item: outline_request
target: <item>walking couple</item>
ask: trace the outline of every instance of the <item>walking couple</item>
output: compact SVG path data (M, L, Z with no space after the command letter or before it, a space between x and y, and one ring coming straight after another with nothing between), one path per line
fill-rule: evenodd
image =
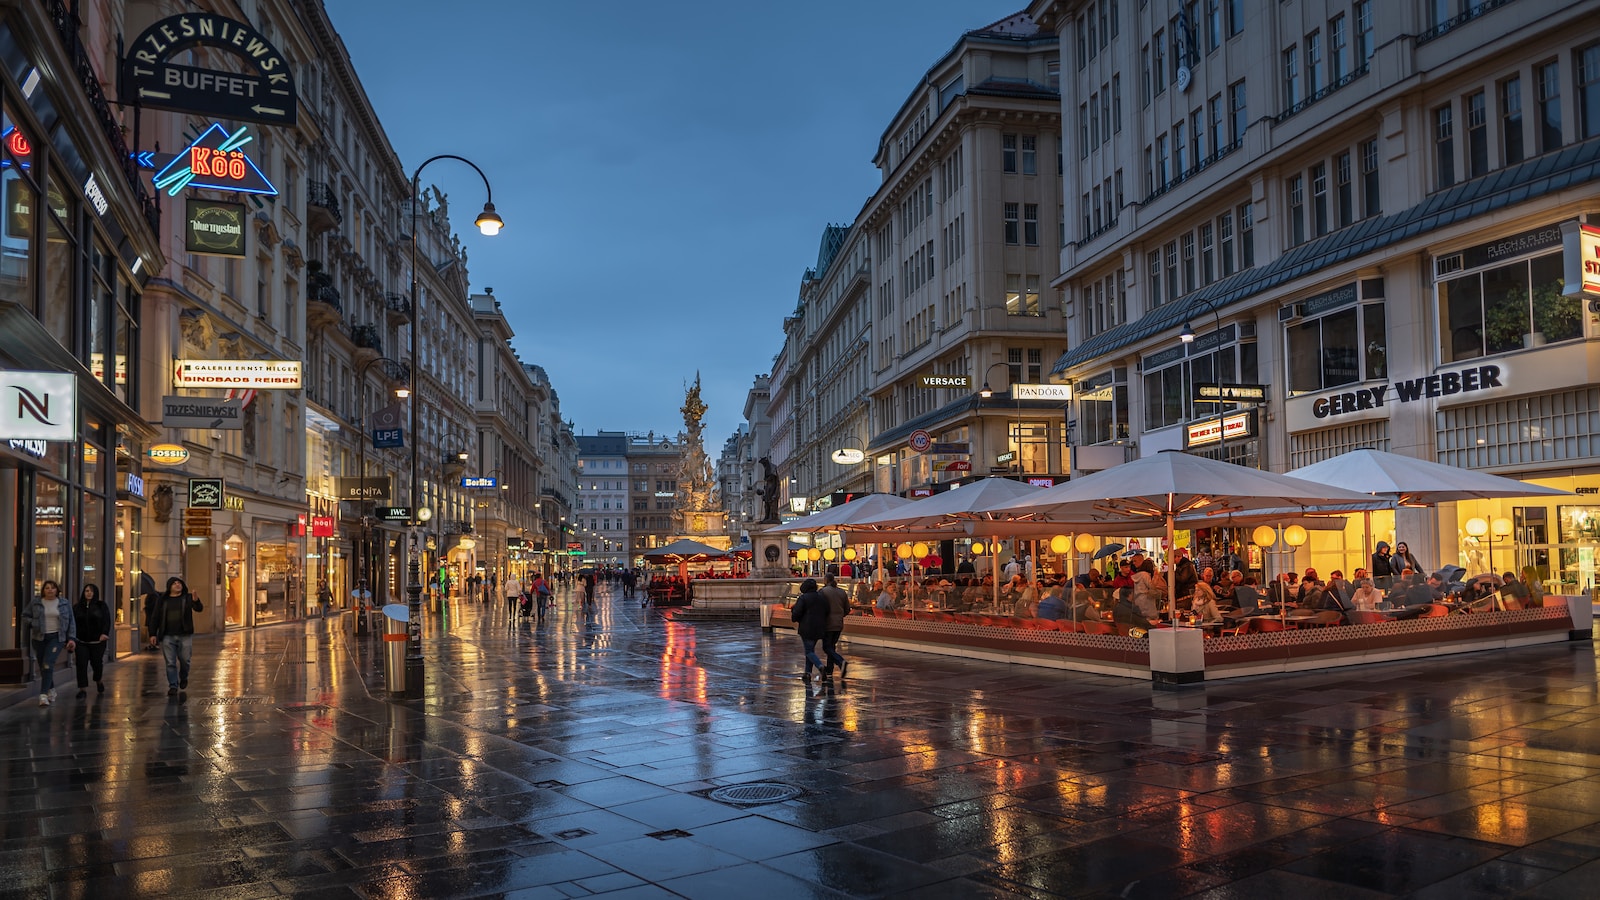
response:
M805 654L805 671L801 679L809 684L814 667L824 679L831 679L835 664L838 664L841 679L847 676L848 662L837 650L837 644L843 630L845 617L852 611L848 593L837 586L835 575L829 574L825 576L825 586L819 590L814 579L806 579L801 585L801 592L791 611ZM816 644L821 639L827 664L816 655Z

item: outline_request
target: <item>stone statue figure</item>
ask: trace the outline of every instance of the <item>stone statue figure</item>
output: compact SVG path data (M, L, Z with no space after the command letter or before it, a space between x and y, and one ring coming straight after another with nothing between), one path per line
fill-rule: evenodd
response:
M768 457L763 456L759 461L763 469L763 485L756 490L764 498L764 512L763 523L776 523L780 521L778 504L779 500L778 477L776 470Z
M673 513L674 524L680 530L692 530L697 533L704 530L705 517L698 517L702 525L695 529L696 514L714 511L719 506L714 496L717 487L712 466L703 446L703 417L708 408L701 398L701 382L698 372L693 386L687 389L685 403L681 409L685 430L680 435L681 451L676 508Z

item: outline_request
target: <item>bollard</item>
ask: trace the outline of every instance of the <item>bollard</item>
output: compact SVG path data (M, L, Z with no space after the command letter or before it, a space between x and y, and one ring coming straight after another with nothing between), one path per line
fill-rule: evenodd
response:
M771 604L763 602L759 608L760 626L763 631L769 633L773 632L773 608Z
M382 609L385 616L385 628L383 632L385 664L385 687L392 695L403 696L406 691L407 652L409 609L405 604L388 604Z

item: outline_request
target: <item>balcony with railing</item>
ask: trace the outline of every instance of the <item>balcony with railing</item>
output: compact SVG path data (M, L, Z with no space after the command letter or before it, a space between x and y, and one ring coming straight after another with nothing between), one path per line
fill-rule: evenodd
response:
M397 325L403 324L409 321L412 309L410 299L405 295L394 292L385 293L384 307L390 324Z
M1439 24L1433 28L1416 35L1414 40L1415 46L1421 46L1472 20L1479 18L1487 13L1509 4L1515 0L1474 0L1463 12Z
M322 264L317 261L309 261L307 265L306 295L307 305L307 326L318 327L336 323L342 319L341 294L335 286L332 276L323 271Z
M329 184L318 181L307 181L307 204L308 224L313 234L324 232L338 227L342 222L342 212L337 198Z
M382 332L376 325L368 324L361 324L351 327L351 339L356 348L357 364L369 361L382 355Z
M1316 103L1347 86L1368 73L1369 65L1363 64L1362 66L1331 83L1273 117L1273 125L1279 125Z
M458 534L473 534L473 523L466 520L446 520L441 523L441 530L443 534L451 535Z

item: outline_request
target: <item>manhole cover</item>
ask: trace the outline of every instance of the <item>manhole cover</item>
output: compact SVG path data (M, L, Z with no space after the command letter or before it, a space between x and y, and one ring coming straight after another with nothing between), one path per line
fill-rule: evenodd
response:
M679 829L671 829L646 834L645 836L663 841L693 836L690 833Z
M780 783L750 783L724 787L713 790L707 795L710 799L726 803L745 805L753 805L780 802L796 798L803 793L801 789Z
M224 706L266 704L275 702L269 698L236 696L230 697L219 697L207 698L199 701L199 705Z

